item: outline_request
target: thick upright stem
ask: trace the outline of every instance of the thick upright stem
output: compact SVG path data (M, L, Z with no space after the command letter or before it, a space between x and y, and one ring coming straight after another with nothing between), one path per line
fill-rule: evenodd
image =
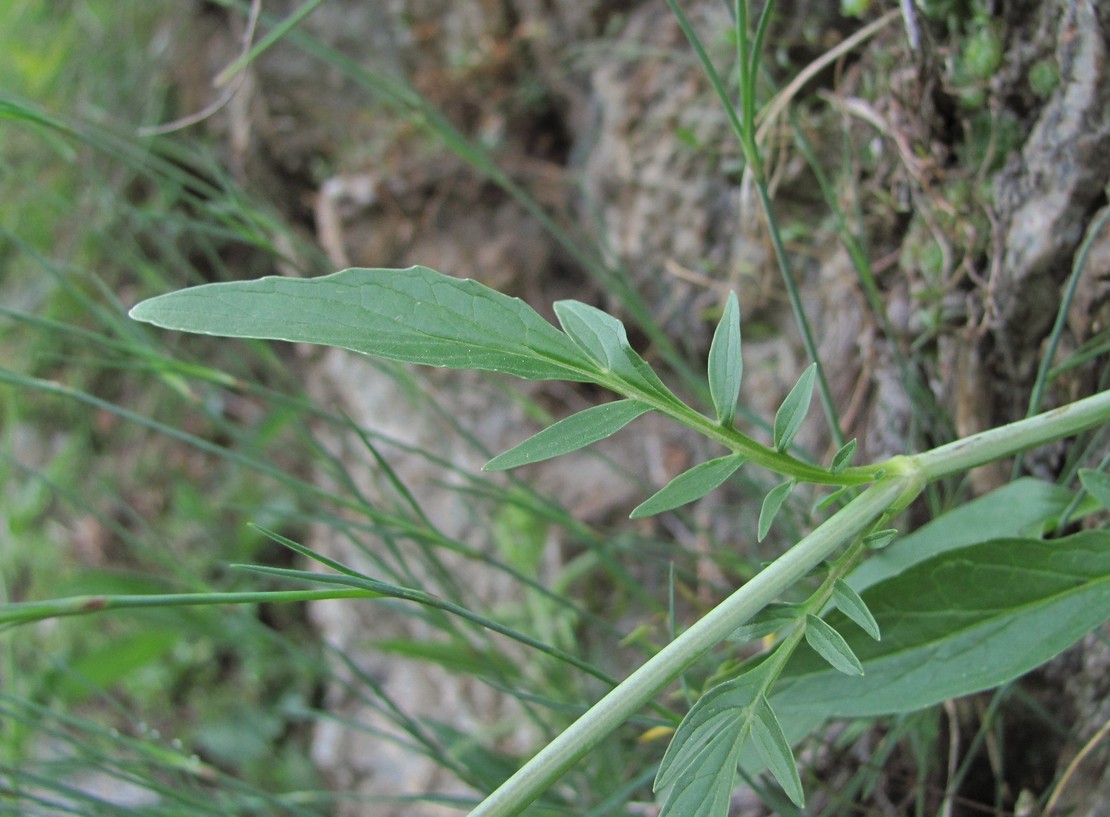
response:
M919 455L906 458L925 481L931 481L1013 455L1025 450L1057 440L1110 421L1110 391L1105 391L1056 409L964 438Z
M832 554L854 538L893 504L914 480L912 474L887 477L865 491L687 630L622 682L541 751L472 811L470 817L508 817L519 813L591 749L653 699L685 669Z

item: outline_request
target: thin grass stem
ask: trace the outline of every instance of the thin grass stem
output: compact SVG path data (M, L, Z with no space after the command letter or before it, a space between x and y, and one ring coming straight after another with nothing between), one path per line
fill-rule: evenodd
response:
M1058 347L1065 328L1068 313L1074 298L1080 277L1085 267L1090 250L1110 219L1110 208L1105 208L1102 214L1090 227L1085 238L1077 251L1072 269L1064 289L1060 304L1041 359L1030 397L1027 413L1028 418L1040 411L1045 392ZM1020 453L1015 459L1012 474L1014 479L1020 475L1023 459Z

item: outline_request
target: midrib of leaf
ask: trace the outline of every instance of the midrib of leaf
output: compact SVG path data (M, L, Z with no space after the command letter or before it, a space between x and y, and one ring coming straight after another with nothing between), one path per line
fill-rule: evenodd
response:
M535 333L518 313L515 317L521 329L516 336L497 326L498 321L484 321L476 316L482 302L479 297L474 297L470 304L471 315L468 319L461 310L453 312L466 327L466 333L451 335L438 334L407 324L402 324L407 332L423 336L435 341L462 342L483 350L500 354L510 354L526 362L527 357L516 353L505 353L504 346L523 345L543 361L565 368L585 379L590 378L590 372L576 363L581 357L574 348L552 326L552 332L542 339L550 344L566 346L568 352L565 357L554 355L542 346L535 344L531 339ZM359 288L359 307L386 320L400 321L376 310L366 301L364 290L367 285L353 282L335 282L339 284ZM449 298L445 299L436 297L432 302L441 309L452 309ZM375 285L389 290L403 297L408 295L402 289L380 283ZM433 295L438 282L430 280L428 286ZM510 299L513 304L528 308L516 299ZM413 305L414 312L422 305L419 301ZM359 331L359 326L349 327L353 331Z

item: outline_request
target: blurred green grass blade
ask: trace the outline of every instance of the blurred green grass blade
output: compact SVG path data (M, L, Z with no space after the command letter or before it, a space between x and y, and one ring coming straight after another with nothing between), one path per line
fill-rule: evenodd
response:
M373 598L383 594L361 588L347 591L292 591L222 592L175 594L169 593L150 595L96 595L11 603L0 605L0 625L22 624L52 618L85 615L115 610L167 607L302 602L335 598Z
M202 451L212 454L248 468L304 493L327 499L340 506L365 512L367 508L359 503L339 497L326 490L286 473L268 462L248 456L236 450L223 447L197 436L160 422L87 393L56 382L26 376L0 367L0 382L69 398L105 411L124 419L190 445Z
M797 653L785 670L771 700L782 718L786 712L827 717L867 717L910 711L1002 684L1044 663L1110 617L1110 531L1090 531L1055 540L997 539L939 553L898 575L870 587L861 595L885 633L881 643L862 632L848 629L846 641L867 672L863 677L849 677L829 668L816 655ZM847 619L835 612L827 616L832 627L842 629Z
M324 2L324 0L308 0L302 6L276 25L244 54L235 60L222 71L213 81L214 86L219 87L225 84L235 75L242 71L263 53L290 33L295 27Z
M336 575L258 565L232 565L238 568L261 574L308 582L349 586L373 592L383 596L416 603L450 613L490 631L502 635L570 665L612 686L618 683L613 677L589 663L556 647L453 603L421 590L403 587L373 579L361 578L351 575Z
M791 122L795 143L811 169L833 218L836 232L848 254L872 313L882 328L886 338L893 339L898 337L890 320L864 244L864 236L853 231L841 207L836 188L829 179L812 145L792 111ZM899 373L902 386L910 397L910 409L925 430L933 429L936 439L949 439L954 432L950 421L937 402L934 392L923 380L916 367L910 364L898 343L892 342L888 347Z
M1065 358L1050 369L1047 374L1047 379L1052 380L1072 369L1081 366L1090 361L1110 353L1110 326L1098 332L1093 336L1085 341Z
M420 266L403 270L351 269L314 279L270 277L253 281L210 284L161 295L136 305L130 317L169 329L221 336L302 342L329 345L397 361L452 368L490 370L524 378L588 381L594 367L569 340L524 303L473 281L453 278Z
M490 471L506 470L556 457L585 447L611 436L637 418L650 411L651 407L633 400L622 400L591 407L564 419L492 459L483 466L483 470Z
M678 0L666 0L667 4L696 55L719 100L737 140L743 144L745 130L733 101L696 31L691 24Z
M472 675L490 675L492 666L496 668L496 675L506 679L519 678L522 673L520 667L503 654L488 650L479 651L472 645L464 643L403 638L370 641L368 646L381 653L438 665L452 673L462 673Z
M1091 250L1110 221L1110 208L1104 208L1098 219L1087 228L1086 234L1076 253L1074 263L1062 292L1061 299L1054 322L1044 347L1040 363L1030 397L1026 416L1032 416L1040 412L1051 368L1055 362L1056 352L1065 329L1068 315ZM1015 476L1020 473L1021 455L1015 461L1014 470ZM1096 274L1094 270L1089 274Z

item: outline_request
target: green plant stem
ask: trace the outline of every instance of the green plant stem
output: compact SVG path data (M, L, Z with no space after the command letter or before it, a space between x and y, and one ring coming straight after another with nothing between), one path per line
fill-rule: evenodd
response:
M112 610L163 607L301 602L346 598L381 598L383 594L367 590L350 588L334 590L304 590L140 595L86 595L39 601L23 602L0 605L0 625L12 625L52 618L82 615Z
M1110 391L1105 391L1059 408L964 438L919 455L901 458L909 463L908 470L916 471L924 481L931 481L968 470L1062 438L1110 421Z
M820 360L817 345L803 307L800 293L793 271L793 267L781 238L774 215L769 190L760 170L755 179L755 186L758 193L770 236L796 324L802 335L803 343L810 358L816 365L817 389L832 437L834 444L838 448L844 445L845 441L840 425L838 413L833 402L831 391Z
M667 4L674 15L681 29L694 50L712 86L720 101L732 128L739 141L743 142L744 127L741 122L735 106L701 41L697 35L677 0L666 0Z
M879 469L872 467L853 467L834 474L825 468L808 463L759 443L733 427L721 425L677 400L666 400L653 393L629 387L626 382L617 378L599 376L595 373L588 373L590 378L617 393L649 405L657 411L719 443L735 453L744 455L750 462L787 477L815 484L846 486L862 485L874 480Z
M471 812L471 817L507 817L521 812L581 757L642 708L697 659L733 632L834 552L855 537L899 499L914 481L911 475L895 475L881 479L789 550L633 673L528 762Z

